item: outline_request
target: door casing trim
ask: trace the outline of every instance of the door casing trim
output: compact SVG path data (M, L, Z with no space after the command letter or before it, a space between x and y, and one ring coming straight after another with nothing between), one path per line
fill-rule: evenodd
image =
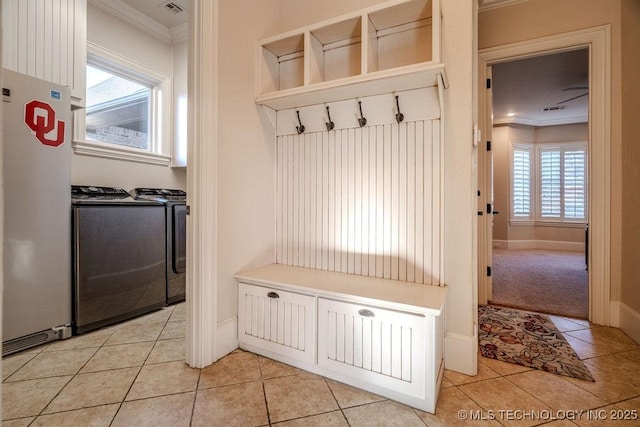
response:
M608 326L617 324L619 320L611 318L613 314L610 309L611 289L610 271L611 265L611 214L610 210L611 176L611 25L606 25L479 50L478 82L486 82L487 66L498 63L531 57L585 48L589 48L589 85L590 89L589 106L589 242L589 320L594 323ZM485 85L479 85L478 101L479 109L479 121L483 134L487 131L487 110ZM478 304L487 304L490 289L486 277L479 268L478 281ZM478 260L483 259L485 250L483 246L487 242L478 242ZM480 149L478 163L483 160L483 153ZM484 221L480 221L479 228L483 227ZM484 181L479 176L479 184Z

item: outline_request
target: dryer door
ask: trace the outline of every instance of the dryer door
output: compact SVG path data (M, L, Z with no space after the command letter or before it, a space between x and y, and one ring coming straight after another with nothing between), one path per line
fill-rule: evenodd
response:
M179 274L186 272L186 205L174 205L172 210L173 220L172 222L173 226L173 243L172 260L171 260L174 273Z

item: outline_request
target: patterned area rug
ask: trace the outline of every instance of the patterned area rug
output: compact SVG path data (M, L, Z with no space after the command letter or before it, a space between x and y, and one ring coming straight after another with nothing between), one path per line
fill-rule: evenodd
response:
M595 381L586 367L576 354L569 344L547 316L519 310L501 308L492 306L479 306L479 341L481 356L538 369L557 374L589 381Z

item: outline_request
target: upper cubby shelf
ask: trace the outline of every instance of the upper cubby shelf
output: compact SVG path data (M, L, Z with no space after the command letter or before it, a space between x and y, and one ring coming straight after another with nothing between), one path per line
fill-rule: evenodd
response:
M440 74L445 82L444 67L440 60L440 0L392 0L373 7L263 40L259 42L259 81L256 102L278 110L436 85Z

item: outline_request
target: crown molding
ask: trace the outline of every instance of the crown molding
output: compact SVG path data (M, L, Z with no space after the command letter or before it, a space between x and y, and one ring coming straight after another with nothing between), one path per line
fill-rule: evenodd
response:
M523 117L509 117L495 118L493 122L494 125L517 124L539 127L583 123L588 122L588 116L579 116L573 117L560 118L541 120Z
M483 12L504 7L510 6L515 4L522 3L529 1L530 0L479 0L479 6L478 11Z
M182 24L169 29L156 21L120 0L89 0L89 2L110 14L135 27L168 44L179 42L186 40L187 33L186 24ZM180 27L184 25L184 29Z
M171 37L172 43L176 44L184 42L188 40L188 27L187 23L183 23L173 27L169 29Z

